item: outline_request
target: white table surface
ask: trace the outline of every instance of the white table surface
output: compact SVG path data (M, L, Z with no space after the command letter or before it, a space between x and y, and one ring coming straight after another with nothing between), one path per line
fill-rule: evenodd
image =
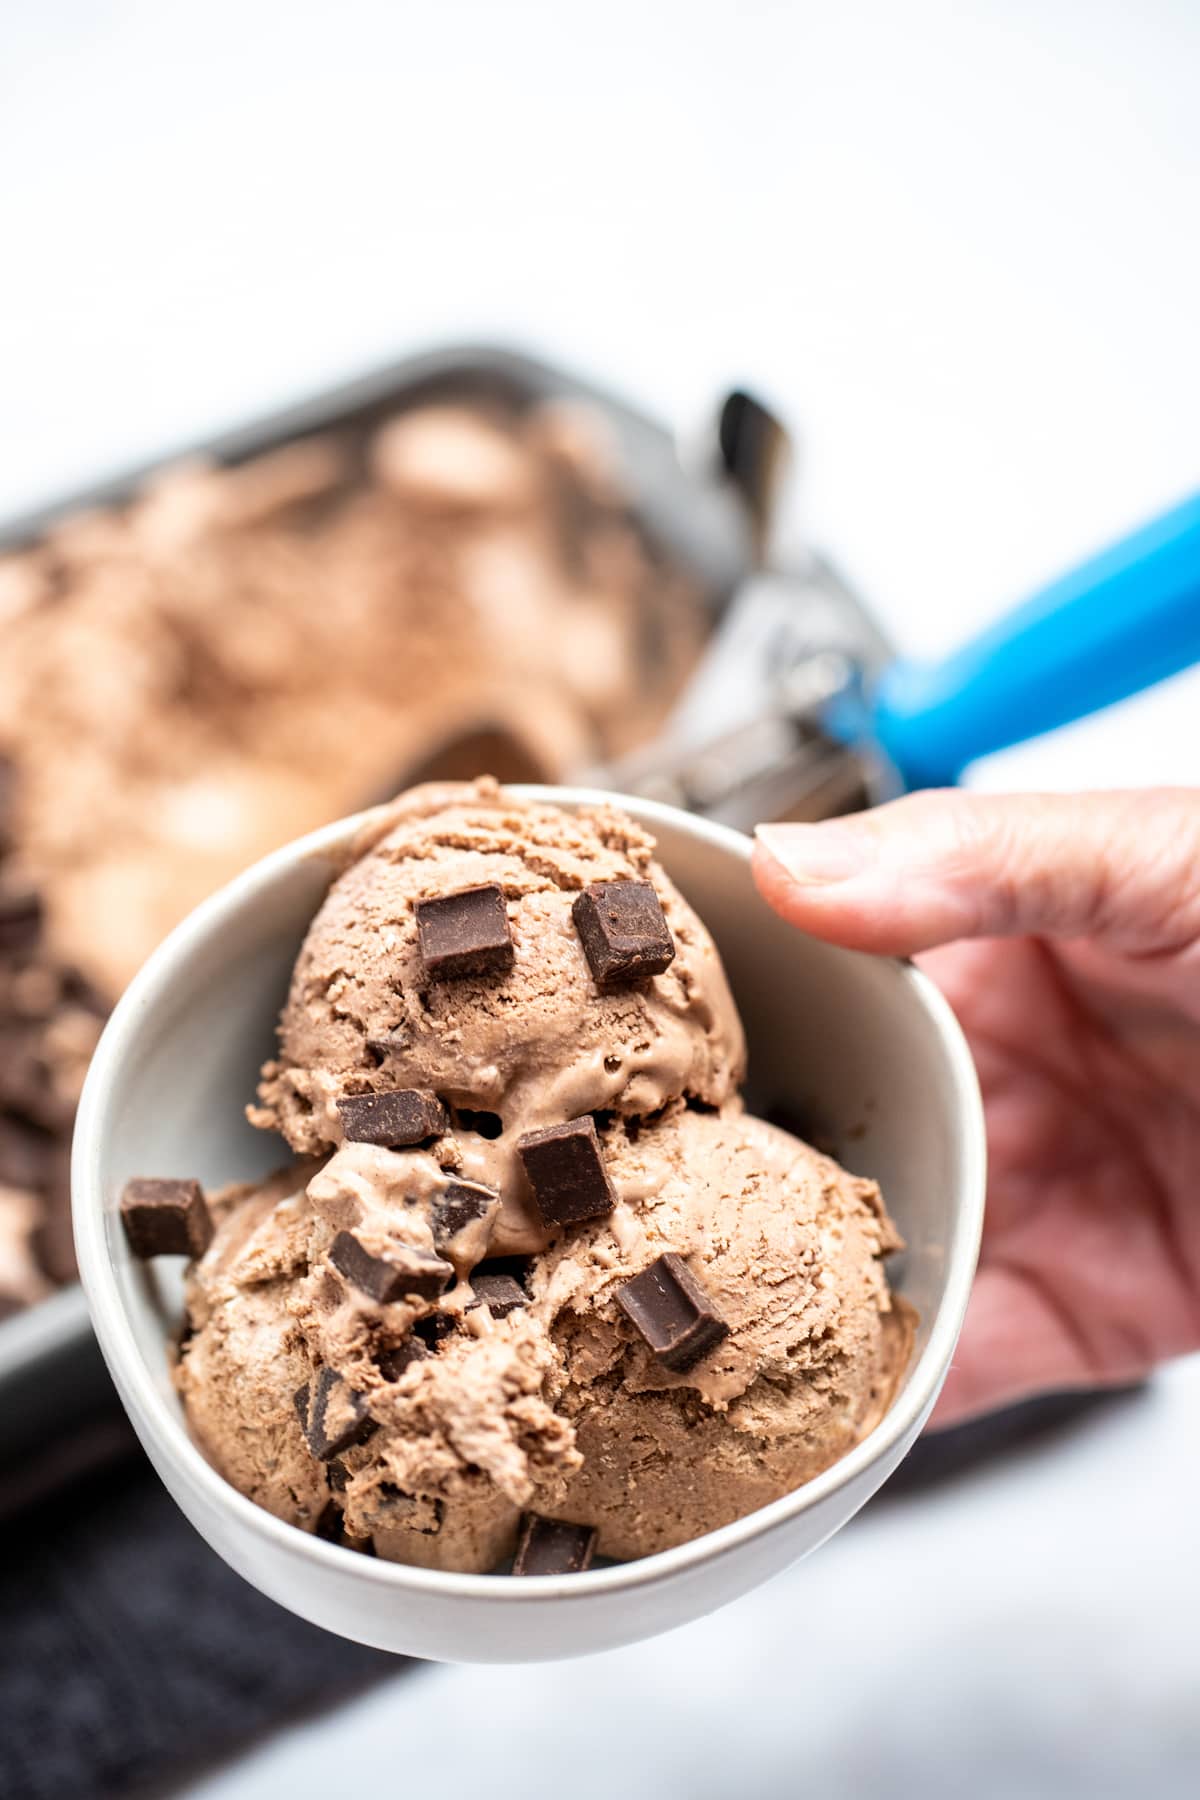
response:
M803 518L863 586L899 644L934 653L1057 569L1200 483L1200 10L1192 0L909 0L552 3L304 4L302 0L44 0L0 9L0 516L295 397L417 344L467 337L512 340L613 381L685 428L730 380L757 383L805 432ZM428 1670L272 1741L188 1790L194 1800L337 1794L351 1777L415 1792L720 1797L734 1794L1191 1796L1200 1782L1200 1581L1195 1504L1200 1468L1200 1360L1167 1372L1146 1402L1081 1424L1064 1442L928 1495L878 1508L809 1563L720 1616L654 1644L557 1669ZM1200 781L1199 673L983 768L987 786Z

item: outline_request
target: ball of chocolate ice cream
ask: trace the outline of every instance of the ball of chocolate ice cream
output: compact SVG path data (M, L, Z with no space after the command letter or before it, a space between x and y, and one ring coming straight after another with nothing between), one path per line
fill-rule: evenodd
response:
M549 1387L557 1410L572 1424L582 1463L563 1500L562 1515L596 1527L602 1553L624 1560L680 1544L786 1494L830 1466L876 1425L889 1403L912 1346L912 1313L889 1289L882 1258L901 1244L877 1188L784 1132L742 1112L736 1102L715 1116L676 1107L647 1130L631 1131L617 1123L604 1136L606 1163L620 1198L611 1216L564 1238L536 1264L531 1283L559 1355ZM665 1252L681 1256L729 1332L691 1368L672 1373L632 1328L617 1299L625 1282Z
M217 1468L246 1494L304 1529L328 1529L331 1515L346 1539L390 1560L486 1572L512 1553L522 1509L593 1525L601 1553L626 1560L687 1541L787 1493L844 1455L881 1417L910 1351L910 1313L890 1296L881 1258L899 1242L874 1186L734 1105L715 1115L677 1105L647 1128L614 1120L600 1140L618 1200L610 1217L557 1237L517 1279L466 1273L446 1295L413 1303L379 1304L338 1273L328 1254L344 1213L311 1164L217 1201L218 1235L189 1280L190 1322L178 1375L194 1433ZM620 1289L665 1252L682 1257L729 1329L716 1348L682 1373L664 1367L619 1306ZM326 1369L361 1413L353 1441L326 1457L327 1443L310 1442L294 1398ZM437 1179L422 1152L407 1152L408 1176L391 1200L409 1242L433 1242L428 1220ZM480 1305L491 1283L519 1300Z
M518 801L491 781L414 789L373 828L375 840L334 883L305 938L280 1026L278 1060L266 1068L254 1123L280 1130L297 1153L314 1154L342 1143L346 1133L337 1102L373 1091L418 1090L441 1096L455 1125L450 1155L465 1174L498 1190L504 1199L491 1254L537 1250L546 1237L522 1181L516 1146L522 1135L599 1111L644 1118L679 1097L717 1106L735 1094L744 1072L744 1037L718 954L705 928L653 858L653 841L639 826L607 806L571 814L554 806ZM674 957L661 973L608 990L597 984L572 913L581 893L592 884L637 880L652 885L673 941ZM495 972L447 978L431 973L422 958L418 926L420 904L489 884L499 887L512 940L512 965Z
M176 1376L192 1432L213 1465L241 1492L304 1529L338 1535L385 1558L435 1567L486 1570L511 1553L522 1506L554 1503L579 1461L570 1424L552 1409L544 1390L555 1353L541 1322L525 1309L494 1322L464 1280L444 1295L380 1303L337 1270L329 1256L346 1215L309 1163L284 1170L261 1186L231 1189L211 1200L217 1227L211 1247L187 1277L187 1320ZM412 1207L393 1196L392 1255L431 1246L431 1164L414 1151L408 1154L410 1187L426 1196Z

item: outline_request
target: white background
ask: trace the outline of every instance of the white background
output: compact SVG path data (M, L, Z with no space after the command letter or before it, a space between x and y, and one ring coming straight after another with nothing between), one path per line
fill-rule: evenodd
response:
M1200 8L1191 0L867 0L418 3L314 5L247 0L9 0L0 16L0 516L289 400L413 346L460 337L509 339L613 382L684 427L733 379L759 384L805 432L805 522L851 571L903 648L933 654L1084 552L1200 485ZM275 1742L194 1792L207 1798L340 1792L352 1776L417 1790L590 1796L1192 1794L1200 1755L1195 1489L1200 1471L1200 1367L1175 1369L1148 1404L1078 1429L1069 1443L929 1497L878 1509L812 1562L721 1617L658 1644L561 1671L431 1671ZM987 785L1200 780L1200 676L981 769Z

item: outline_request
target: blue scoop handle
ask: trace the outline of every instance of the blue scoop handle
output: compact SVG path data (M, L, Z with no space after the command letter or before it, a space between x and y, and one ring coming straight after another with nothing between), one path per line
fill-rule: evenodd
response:
M908 787L951 785L973 760L1082 717L1136 693L1200 660L1200 498L1198 494L1055 582L938 664L896 663L886 670L869 700L874 736Z

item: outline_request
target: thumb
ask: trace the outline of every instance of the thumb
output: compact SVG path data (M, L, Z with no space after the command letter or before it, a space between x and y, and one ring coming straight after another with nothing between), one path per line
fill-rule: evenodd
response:
M1094 937L1128 955L1169 954L1200 938L1200 789L1160 789L1072 795L985 795L953 790L917 793L874 810L819 824L765 824L758 827L753 869L760 891L774 909L803 930L849 947L882 953L911 954L961 938L1033 934Z

